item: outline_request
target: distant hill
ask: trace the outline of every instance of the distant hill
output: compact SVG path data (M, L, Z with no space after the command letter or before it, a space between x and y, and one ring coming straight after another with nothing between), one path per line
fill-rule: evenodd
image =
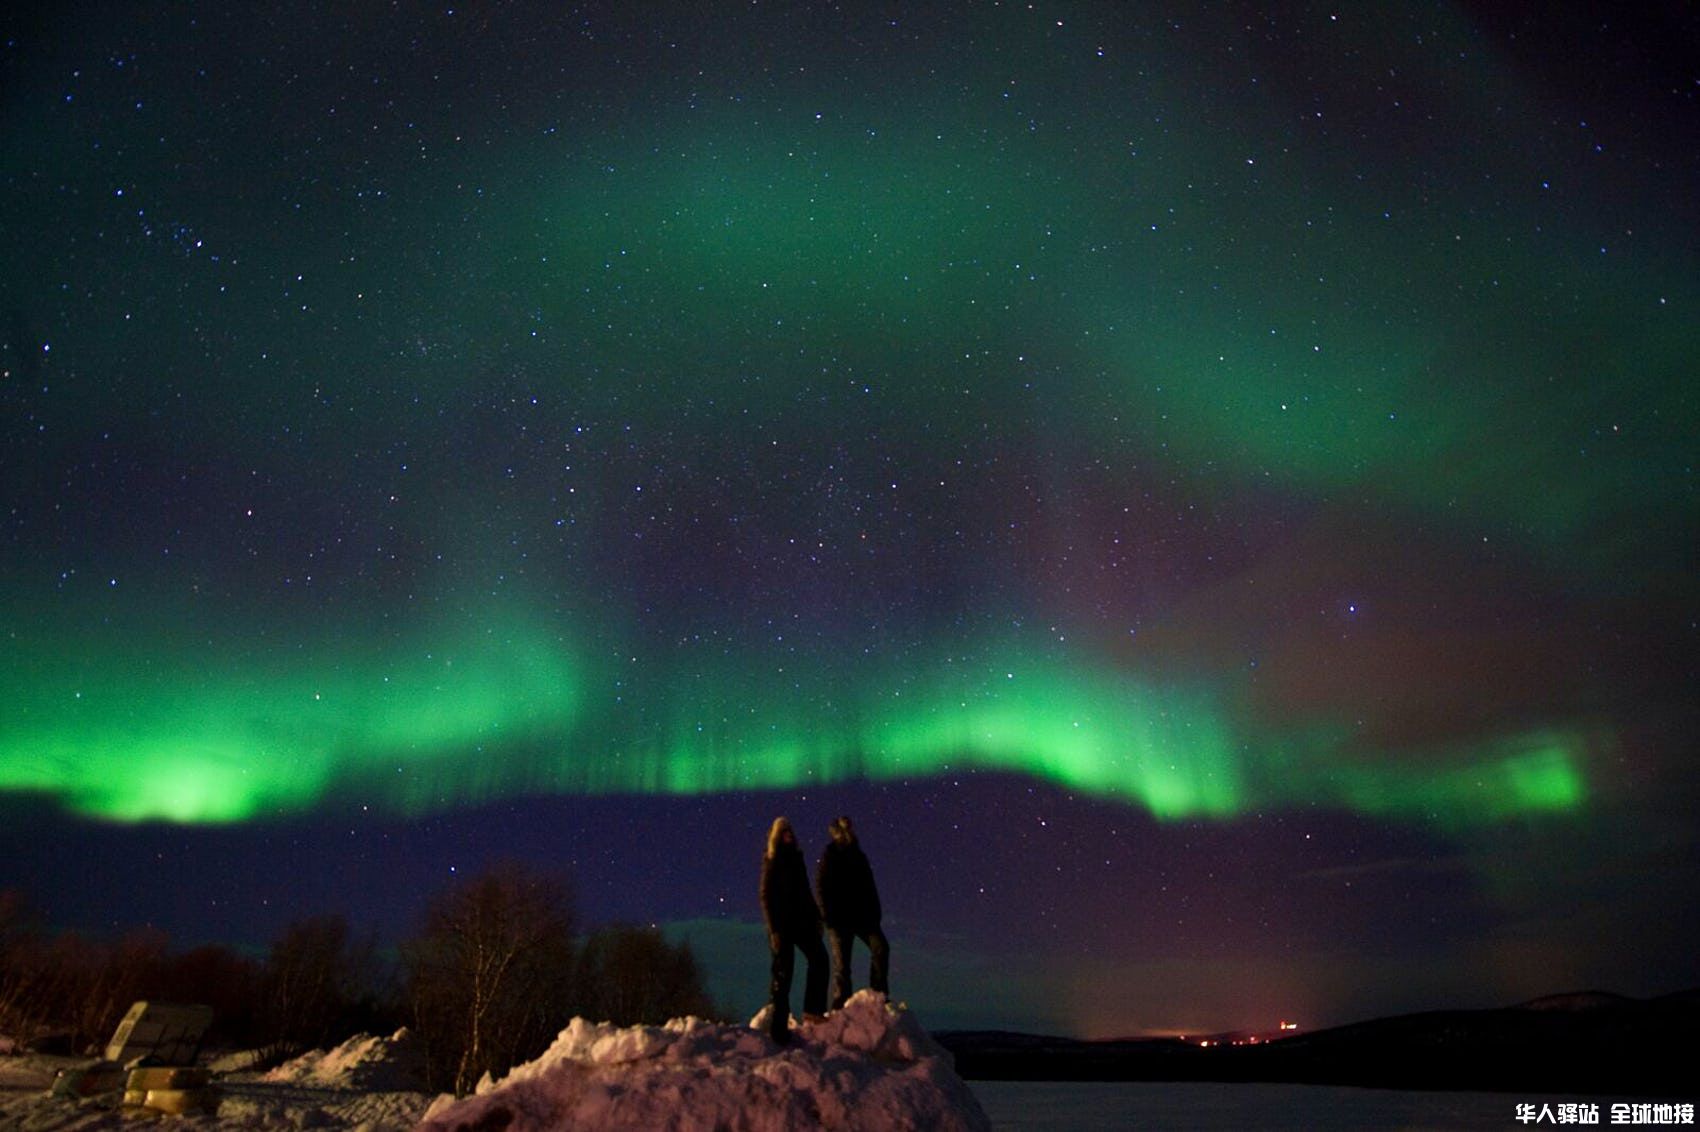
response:
M1602 991L1582 991L1544 996L1518 1005L1517 1009L1534 1010L1557 1010L1576 1011L1618 1006L1635 1001L1624 996Z
M994 1031L941 1032L934 1037L955 1055L957 1071L968 1080L1241 1081L1335 1084L1408 1089L1476 1090L1669 1097L1695 1095L1693 1056L1700 1030L1700 992L1688 991L1644 1001L1597 991L1557 995L1502 1009L1435 1011L1368 1021L1246 1045L1203 1045L1179 1039L1139 1039L1095 1042Z

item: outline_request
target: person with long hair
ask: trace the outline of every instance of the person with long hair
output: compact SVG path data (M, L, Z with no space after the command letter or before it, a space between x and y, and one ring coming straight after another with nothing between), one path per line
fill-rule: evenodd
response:
M805 1018L824 1015L827 1002L828 960L822 938L821 917L810 886L807 866L790 821L779 816L770 827L761 873L760 894L771 953L770 1034L779 1045L789 1042L789 1011L796 950L802 951L806 964L803 1010Z

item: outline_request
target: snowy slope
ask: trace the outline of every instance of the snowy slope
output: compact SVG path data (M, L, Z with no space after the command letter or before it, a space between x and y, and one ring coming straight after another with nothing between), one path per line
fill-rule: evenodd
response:
M881 995L865 990L828 1018L796 1027L790 1046L778 1047L765 1035L766 1010L743 1029L683 1018L662 1027L616 1028L575 1019L545 1054L462 1101L434 1104L420 1132L457 1132L500 1127L509 1132L566 1132L576 1129L774 1132L789 1130L937 1130L941 1132L985 1132L990 1126L976 1099L954 1071L949 1054L937 1046L908 1011L889 1006Z

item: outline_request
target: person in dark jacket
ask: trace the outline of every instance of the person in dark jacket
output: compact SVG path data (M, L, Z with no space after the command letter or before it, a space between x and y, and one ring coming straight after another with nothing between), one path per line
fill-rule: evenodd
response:
M861 938L870 951L869 987L875 991L888 995L889 944L881 929L881 905L870 864L859 843L850 818L842 815L829 826L831 839L820 860L817 872L817 886L831 950L833 972L831 1002L832 1010L841 1008L849 996L852 982L851 961L854 939Z
M760 883L760 895L772 956L770 992L771 1009L770 1030L773 1039L782 1045L789 1040L789 1008L795 961L794 948L803 952L806 962L803 1016L823 1016L826 1010L827 958L821 936L821 918L809 885L807 866L790 822L782 816L774 821L768 836Z

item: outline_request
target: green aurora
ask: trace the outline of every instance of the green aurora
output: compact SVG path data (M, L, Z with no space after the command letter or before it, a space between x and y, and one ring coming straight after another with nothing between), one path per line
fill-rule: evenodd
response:
M61 488L39 466L74 465L116 431L133 466L181 436L148 432L164 403L232 481L239 467L281 497L389 501L361 520L430 544L462 513L480 514L493 573L524 560L565 598L395 638L360 617L308 644L190 647L166 631L98 629L62 647L43 644L69 596L18 607L1 673L0 790L47 794L79 813L124 821L230 822L305 811L345 794L411 814L517 794L556 791L697 793L993 771L1031 775L1175 820L1309 804L1453 826L1586 808L1613 732L1588 717L1493 722L1435 741L1366 749L1346 722L1283 721L1244 709L1237 675L1170 677L1092 651L1038 651L972 623L867 672L821 656L776 659L742 640L705 667L672 659L604 624L554 632L555 608L603 603L624 563L580 575L585 548L624 539L638 512L607 472L629 435L700 458L674 475L732 483L773 444L897 452L895 479L968 450L1023 450L1066 491L1077 458L1118 493L1102 509L1159 491L1181 517L1248 489L1307 506L1393 507L1462 546L1491 538L1538 562L1558 591L1676 593L1691 519L1699 403L1685 377L1700 349L1696 278L1681 241L1618 228L1603 167L1558 133L1531 144L1505 126L1546 112L1512 67L1472 53L1469 78L1408 66L1429 116L1352 136L1337 125L1380 99L1396 36L1370 21L1327 29L1350 50L1302 44L1340 66L1325 116L1291 72L1243 50L1226 78L1202 53L1243 37L1200 19L1200 33L1160 27L1162 47L1046 25L1042 50L975 49L877 85L778 77L747 99L735 64L677 71L669 98L587 105L576 121L544 107L493 140L465 110L323 141L317 161L360 155L358 187L318 181L306 204L226 189L270 165L251 99L227 98L226 146L189 182L171 155L107 167L119 139L152 153L148 119L87 125L43 83L19 128L88 191L17 188L41 229L129 233L77 245L88 315L20 365L44 391L19 413L16 477L47 499ZM934 514L884 520L887 536L933 528L989 547L987 574L1020 569L982 505L950 494ZM11 573L32 593L90 530L61 531L45 503L22 509ZM480 382L537 406L544 423L452 430ZM881 525L871 506L798 521L787 499L767 525L845 544ZM184 503L157 524L199 537L207 558L259 556ZM60 248L15 240L17 277L58 278ZM1038 508L1059 527L1109 541L1066 497ZM98 531L123 507L86 487L76 501ZM240 623L270 598L236 599L228 579L216 614ZM1428 35L1471 44L1466 17L1448 9ZM1507 145L1468 150L1452 140L1485 121ZM1040 34L1000 12L982 44ZM656 671L638 691L618 693L628 653ZM303 571L296 546L274 533L275 575ZM326 587L374 588L363 568L327 569ZM1632 199L1656 197L1657 170L1630 178ZM643 597L614 605L610 622L643 620ZM683 437L727 437L719 464ZM101 427L82 423L91 388L107 411ZM1420 170L1380 156L1423 153Z
M95 673L66 656L31 656L9 682L16 707L0 739L0 790L48 794L82 815L119 821L234 822L305 812L339 797L410 815L536 792L688 794L817 788L856 778L886 781L993 772L1040 777L1069 789L1138 806L1162 820L1227 819L1269 807L1316 805L1451 827L1578 809L1587 802L1589 765L1599 741L1584 730L1555 728L1459 743L1438 752L1362 752L1336 734L1281 735L1240 723L1209 686L1166 686L1074 660L1024 658L988 647L989 660L940 659L921 668L941 675L920 681L896 670L885 680L846 685L829 667L785 666L768 675L663 676L644 689L626 674L619 706L596 705L590 689L616 683L557 639L526 632L512 627L462 634L451 643L353 662L347 656L305 657L300 667L114 655Z

